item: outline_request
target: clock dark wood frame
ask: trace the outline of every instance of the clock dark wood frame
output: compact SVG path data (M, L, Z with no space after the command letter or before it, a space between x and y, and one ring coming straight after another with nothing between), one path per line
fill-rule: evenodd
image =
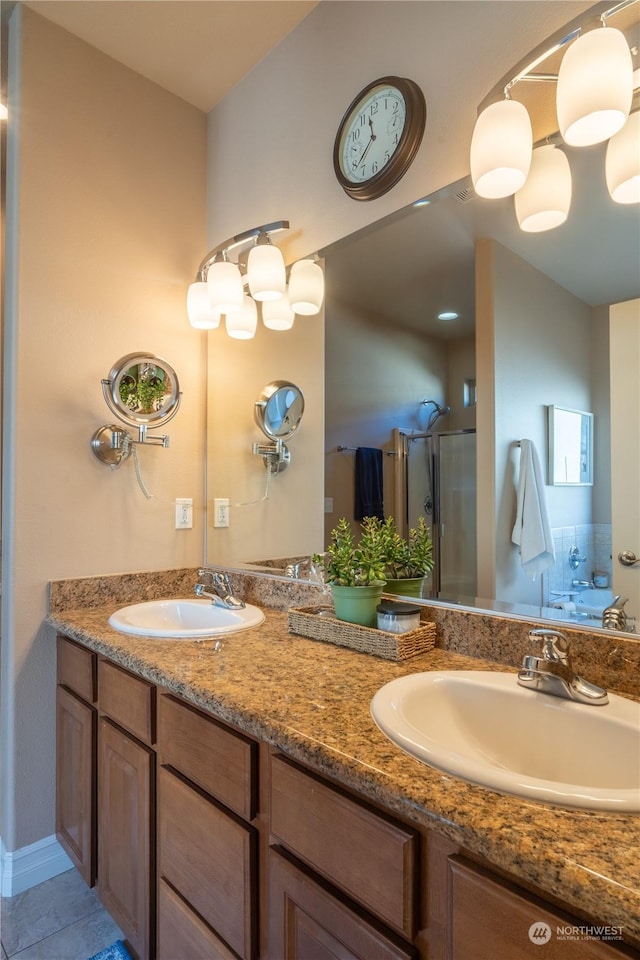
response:
M353 199L363 201L373 200L388 192L404 175L413 161L422 140L426 124L426 102L423 92L415 82L409 79L393 76L388 76L374 80L361 90L349 105L339 125L333 148L333 162L336 178L345 192ZM382 85L389 85L399 90L405 100L406 120L398 147L389 161L381 171L363 183L354 183L345 177L340 166L341 145L344 133L352 115L373 89Z

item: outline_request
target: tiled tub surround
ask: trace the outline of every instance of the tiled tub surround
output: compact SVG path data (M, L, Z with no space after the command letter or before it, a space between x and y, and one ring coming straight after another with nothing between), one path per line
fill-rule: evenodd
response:
M423 670L514 668L526 647L528 623L431 607L428 615L438 619L439 649L398 664L288 634L284 607L316 603L319 591L296 584L284 584L285 598L278 594L279 582L243 576L233 583L237 592L251 602L273 607L260 627L216 641L197 643L136 638L117 633L108 626L108 615L124 603L166 595L190 595L196 571L173 571L166 576L157 573L78 581L52 584L50 626L142 676L161 685L413 821L424 824L543 893L570 905L577 915L624 928L625 939L640 946L640 816L568 811L501 795L437 771L404 754L384 737L370 718L369 702L378 688L395 677ZM588 678L621 692L640 697L640 643L569 630L578 667Z

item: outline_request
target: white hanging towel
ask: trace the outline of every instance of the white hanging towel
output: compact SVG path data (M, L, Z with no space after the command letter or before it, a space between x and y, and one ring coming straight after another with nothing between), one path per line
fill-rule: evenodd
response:
M544 480L537 451L532 441L525 439L521 441L520 466L517 491L516 518L512 534L512 542L520 547L521 560L523 568L531 580L535 581L536 577L555 563L555 550L548 517Z

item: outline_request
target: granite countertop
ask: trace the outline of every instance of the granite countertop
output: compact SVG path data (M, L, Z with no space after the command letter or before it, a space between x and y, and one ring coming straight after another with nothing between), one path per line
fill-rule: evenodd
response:
M135 638L111 630L107 620L115 605L53 612L46 622L59 631L138 674L170 690L400 814L436 830L497 867L571 905L578 914L604 924L623 927L625 939L640 944L640 816L566 810L502 795L440 772L403 753L380 732L369 715L369 702L380 686L398 676L425 670L460 669L511 669L438 648L399 664L287 633L286 614L269 609L261 626L217 640L199 642Z

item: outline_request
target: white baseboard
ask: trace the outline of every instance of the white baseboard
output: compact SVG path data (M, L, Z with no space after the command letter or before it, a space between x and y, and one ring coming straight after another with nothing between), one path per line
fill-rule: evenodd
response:
M1 853L1 896L11 897L58 875L70 869L73 865L54 835L12 852L5 850L3 843L0 847Z

